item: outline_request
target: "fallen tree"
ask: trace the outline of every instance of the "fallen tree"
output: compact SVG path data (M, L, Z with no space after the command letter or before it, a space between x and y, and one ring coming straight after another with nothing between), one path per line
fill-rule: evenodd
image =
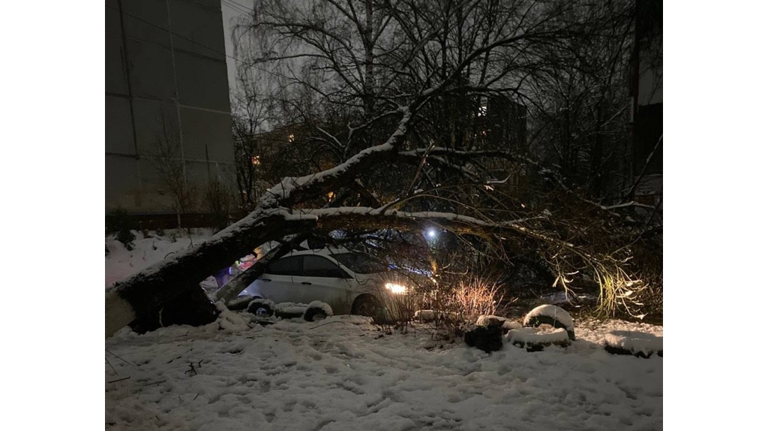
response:
M538 218L493 222L453 213L431 212L405 212L392 209L361 207L338 207L336 208L291 210L284 208L260 210L183 254L162 262L111 288L107 293L106 310L107 321L106 332L108 336L135 319L141 310L156 309L165 303L171 302L196 286L211 273L253 250L255 245L279 240L292 234L314 232L326 233L342 229L367 229L385 227L397 230L420 230L427 224L440 226L457 234L467 234L486 238L516 236L544 244L553 249L574 254L605 278L623 274L616 282L629 286L631 281L621 270L620 262L604 257L597 257L578 246L542 233L527 225L542 219ZM264 272L269 262L289 252L295 242L288 241L272 250L262 259L222 289L218 297L225 300L231 299ZM610 294L631 299L622 285L616 284Z

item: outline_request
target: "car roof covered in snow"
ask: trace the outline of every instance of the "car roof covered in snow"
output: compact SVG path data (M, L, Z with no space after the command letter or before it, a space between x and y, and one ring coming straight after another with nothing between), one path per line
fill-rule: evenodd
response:
M332 256L337 254L350 253L354 253L348 249L342 248L324 248L322 249L294 250L288 254L288 256L311 255L315 255Z

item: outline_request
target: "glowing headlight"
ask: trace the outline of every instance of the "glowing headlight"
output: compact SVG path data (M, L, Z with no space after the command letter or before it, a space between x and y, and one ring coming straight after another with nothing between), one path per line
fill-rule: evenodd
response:
M386 283L385 287L390 291L393 293L398 294L405 294L407 290L407 287L403 285L391 283Z

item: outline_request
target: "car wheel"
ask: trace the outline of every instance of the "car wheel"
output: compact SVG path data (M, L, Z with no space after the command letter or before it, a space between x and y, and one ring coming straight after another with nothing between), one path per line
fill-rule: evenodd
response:
M247 311L259 317L269 317L274 314L273 305L272 301L261 299L263 298L257 298L250 302L248 306Z

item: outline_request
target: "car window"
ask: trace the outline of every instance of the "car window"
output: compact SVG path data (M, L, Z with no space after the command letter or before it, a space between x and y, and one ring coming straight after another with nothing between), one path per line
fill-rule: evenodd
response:
M337 265L329 260L319 256L310 256L304 256L303 264L303 268L300 275L310 277L346 278L347 277L346 273Z
M291 256L279 260L270 264L265 272L269 274L280 275L300 275L302 259L301 256Z
M334 254L333 257L342 264L354 272L360 274L367 274L378 273L387 271L387 266L366 255L358 253L343 253L339 254Z

